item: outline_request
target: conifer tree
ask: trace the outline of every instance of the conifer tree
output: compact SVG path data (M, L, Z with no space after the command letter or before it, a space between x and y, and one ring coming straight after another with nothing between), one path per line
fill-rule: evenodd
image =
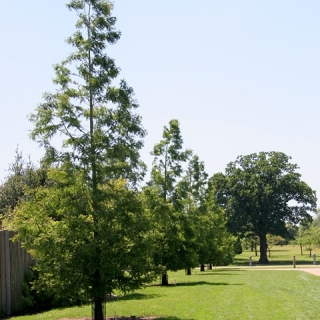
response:
M112 84L119 74L119 70L114 61L106 52L107 46L115 44L120 37L120 32L115 29L116 18L111 15L112 5L108 0L71 0L66 6L77 13L76 32L66 40L75 50L65 60L54 66L56 91L43 94L44 101L29 118L34 125L30 137L45 148L45 160L47 164L56 168L50 174L55 183L51 191L41 190L35 193L30 192L31 201L16 212L16 226L21 231L20 238L30 250L38 249L39 259L38 269L42 267L44 283L55 286L55 280L50 277L50 263L44 259L52 259L52 275L62 272L66 280L61 287L70 293L76 276L79 283L75 288L86 293L94 303L94 320L102 320L102 306L105 295L110 293L116 288L126 291L133 289L150 279L146 274L151 275L152 269L145 255L147 227L139 201L139 196L132 193L135 185L144 175L144 167L139 158L139 151L143 144L142 139L146 133L141 124L141 118L135 111L138 105L135 99L133 90L124 80L120 80L119 85ZM27 234L33 231L20 223L24 218L33 221L30 212L38 210L43 225L52 227L52 234L62 237L51 255L41 250L41 246L30 242L36 238ZM39 197L43 197L42 202L51 209L44 211L39 205ZM39 230L39 241L45 241L45 235ZM83 234L80 228L74 227L77 221L83 225ZM67 238L73 242L68 251ZM126 221L132 225L123 230ZM55 239L48 234L53 246ZM140 241L145 245L139 246L135 241ZM67 207L61 207L61 203L67 203ZM62 243L66 251L63 256ZM88 239L82 238L85 233Z

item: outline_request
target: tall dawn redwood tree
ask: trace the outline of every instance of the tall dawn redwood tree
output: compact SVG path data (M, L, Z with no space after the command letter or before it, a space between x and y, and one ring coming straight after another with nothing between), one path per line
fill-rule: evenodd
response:
M123 79L118 86L112 85L119 72L114 60L106 54L107 45L115 44L120 37L120 32L115 29L116 18L111 15L112 4L105 0L72 0L66 5L70 10L74 10L77 15L76 32L66 40L75 50L61 63L54 66L57 91L44 94L44 102L38 106L35 113L30 116L30 120L35 125L30 137L46 149L45 160L65 173L51 173L54 184L53 192L42 191L32 196L34 200L20 209L20 218L25 213L28 219L32 210L35 214L39 210L43 225L49 226L58 232L60 244L64 243L63 230L65 235L72 231L70 248L65 244L64 250L58 248L49 255L40 255L40 260L50 256L53 264L43 261L43 268L55 267L51 274L62 272L66 280L60 288L67 288L76 279L83 282L76 286L88 294L94 305L94 318L98 320L102 319L102 305L105 295L117 288L127 291L137 287L147 280L146 274L152 273L149 262L142 253L147 252L135 242L147 239L142 235L147 231L146 222L141 217L143 211L136 196L125 190L132 189L137 181L143 176L144 168L139 159L139 150L143 144L142 139L145 135L140 116L134 112L138 106L133 97L134 92ZM132 224L126 234L116 232L124 227L125 221ZM54 253L59 254L60 263L68 262L63 268L59 269L59 261L55 261ZM126 251L125 259L121 263L118 253L122 250ZM54 226L65 218L65 222L58 231ZM26 241L31 241L27 229L23 229ZM117 244L122 244L122 238L126 239L126 246L120 246L117 254ZM83 228L75 227L78 215ZM44 210L38 207L41 202L51 210ZM62 207L57 199L61 199L69 205ZM58 147L57 138L61 138L62 144ZM54 279L47 279L47 283L55 283ZM123 197L129 193L127 202ZM140 217L136 217L137 211L141 212ZM33 246L29 242L29 247L32 251ZM70 195L70 204L66 200ZM52 195L52 202L47 199ZM51 240L54 247L54 236ZM118 219L124 219L120 224ZM77 241L77 231L80 237ZM83 247L83 253L78 252ZM127 260L131 255L133 260ZM123 191L119 197L119 190ZM41 201L36 197L43 197ZM82 238L85 233L87 238Z
M189 240L184 238L184 231L181 222L181 211L178 204L177 193L177 186L183 172L183 166L191 154L191 150L183 150L183 141L178 120L174 119L169 121L169 127L165 126L163 132L162 139L154 147L151 153L154 157L149 186L144 188L147 199L148 206L152 212L154 218L154 222L156 242L158 249L154 254L154 258L155 264L163 267L164 271L162 274L162 285L167 285L168 281L167 270L177 270L185 267L184 261L189 252L185 248L185 243Z

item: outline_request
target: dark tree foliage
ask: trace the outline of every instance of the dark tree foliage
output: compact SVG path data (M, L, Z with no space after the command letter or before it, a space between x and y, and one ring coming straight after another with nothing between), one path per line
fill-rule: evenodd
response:
M211 179L211 183L214 185L216 201L224 208L228 218L228 226L230 231L243 234L247 232L251 233L259 237L260 241L260 263L267 263L266 238L267 234L277 235L285 237L289 234L285 224L289 222L296 224L302 221L312 221L310 213L316 211L316 193L303 181L301 181L301 175L296 171L299 169L297 165L290 163L290 157L280 152L261 152L258 154L252 154L245 156L239 156L235 161L228 164L224 174L220 173L215 174Z
M241 254L243 252L241 242L240 237L237 237L237 239L234 245L234 248L235 254Z

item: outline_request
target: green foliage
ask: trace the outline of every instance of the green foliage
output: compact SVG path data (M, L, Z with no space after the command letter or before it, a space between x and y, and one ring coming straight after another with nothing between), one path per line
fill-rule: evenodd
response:
M114 62L105 51L107 46L115 43L120 37L120 32L115 30L116 18L111 15L112 5L106 0L87 0L85 1L72 1L67 5L69 9L75 10L79 18L76 26L78 30L66 41L75 48L75 52L70 54L64 61L54 66L55 74L54 82L58 87L55 93L44 93L44 102L38 106L35 113L29 117L34 126L30 136L46 149L46 159L50 164L59 163L69 164L72 170L81 169L85 180L92 185L93 192L98 184L110 179L125 177L132 183L140 179L143 172L139 158L139 150L143 144L142 139L146 133L141 124L141 117L134 112L138 107L133 90L124 80L120 81L119 88L111 84L120 73ZM61 137L62 143L59 148L55 147L51 141L58 133Z
M104 199L99 203L99 215L98 219L93 211L91 190L83 182L83 178L80 174L72 176L60 170L51 169L48 174L53 184L49 189L41 187L29 191L30 199L19 206L15 211L10 223L18 233L16 237L38 262L34 268L39 274L39 278L32 282L39 292L44 291L49 295L77 298L89 301L95 294L97 289L93 285L93 281L97 268L100 272L100 288L104 294L110 294L116 289L126 292L134 290L146 283L152 281L156 274L150 262L150 255L152 240L152 235L150 222L138 193L129 189L128 185L124 179L111 180L99 188Z
M186 161L191 157L191 150L182 150L182 140L178 120L171 120L168 127L164 127L163 138L154 148L152 153L155 157L149 185L143 189L151 212L154 218L157 249L154 254L155 263L163 266L168 270L189 269L200 264L209 263L217 265L231 263L234 254L232 237L227 232L225 226L226 222L224 213L214 202L212 193L208 188L208 176L204 169L204 163L194 154L186 165Z
M48 183L47 179L46 170L44 167L38 168L32 163L30 159L24 160L22 153L18 149L16 150L15 161L9 167L9 173L5 180L0 187L0 217L0 222L4 216L15 208L20 202L25 201L27 197L25 193L25 188L34 188L40 186L46 185Z
M311 256L311 252L316 248L320 248L320 228L316 223L312 222L312 223L305 225L300 225L299 229L298 230L297 236L294 243L296 243L300 245L301 249L301 255L303 246L309 252L310 258Z
M52 308L65 307L83 304L85 301L81 300L81 298L73 296L72 298L68 296L59 296L55 293L49 293L45 290L39 291L36 290L33 285L39 278L39 274L36 270L30 269L26 274L24 283L22 283L22 304L21 308L23 313L36 313L51 309Z
M285 237L286 241L286 243L288 243L294 239L297 235L298 229L299 227L296 225L292 223L288 222L287 221L286 226L288 235L289 236Z
M151 173L151 184L160 188L161 194L165 201L169 201L174 202L175 196L175 190L177 183L183 172L183 165L188 159L191 154L191 150L182 150L182 146L183 142L181 134L178 120L174 119L169 121L169 128L165 126L163 131L162 140L154 146L153 150L151 153L154 157L153 165Z
M214 185L216 202L221 205L225 210L228 218L228 226L230 230L235 233L243 233L250 232L260 237L260 262L263 263L269 262L266 255L266 234L279 235L285 237L288 233L285 223L290 222L296 224L303 220L310 221L311 217L310 212L315 212L316 206L316 197L315 193L305 182L301 181L301 175L297 172L298 166L289 162L290 158L283 153L279 152L261 152L258 154L253 154L245 156L240 156L233 162L229 163L224 174L220 173L216 174L211 178L211 183Z
M317 215L314 217L312 222L313 226L315 226L320 227L320 217L319 210L320 210L318 207L317 211Z
M181 134L178 120L171 120L168 127L164 127L163 134L163 138L159 143L155 145L151 154L155 156L151 173L151 180L148 185L144 188L144 192L149 210L153 217L156 242L155 246L157 249L154 254L154 260L156 265L162 266L167 270L177 270L186 267L196 266L197 261L195 252L193 249L193 241L195 238L195 234L189 214L183 210L184 205L178 193L178 184L183 173L183 165L191 154L190 150L183 151L182 146L183 142ZM166 280L162 283L166 285Z
M234 250L235 254L242 254L242 248L241 241L240 237L237 237L237 239L234 245Z

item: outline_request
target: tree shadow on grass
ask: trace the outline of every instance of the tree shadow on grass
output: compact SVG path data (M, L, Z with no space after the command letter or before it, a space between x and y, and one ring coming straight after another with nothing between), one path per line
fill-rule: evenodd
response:
M157 298L155 297L159 297L162 295L155 294L151 294L135 293L131 293L117 298L116 300L119 301L137 300L143 300Z
M247 271L246 269L232 268L228 268L222 269L223 268L212 271L208 271L203 273L197 273L192 276L201 276L218 275L237 275L229 272L237 272L242 271L246 272ZM229 273L226 273L227 272Z
M213 282L201 281L197 281L195 282L180 282L175 285L164 286L166 287L164 288L173 287L191 286L205 285L216 286L225 285L223 286L232 285L244 285L242 284L233 284L222 282Z
M193 318L181 318L173 316L169 316L165 317L161 317L154 319L157 320L196 320Z

